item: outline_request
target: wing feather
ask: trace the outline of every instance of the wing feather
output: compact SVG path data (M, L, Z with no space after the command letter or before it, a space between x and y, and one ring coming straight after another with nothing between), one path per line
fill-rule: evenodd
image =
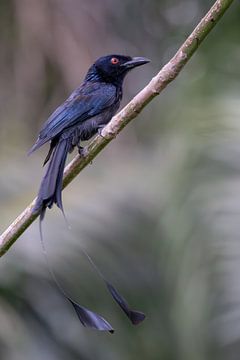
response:
M45 123L40 131L38 139L31 149L29 153L31 153L44 144L62 133L66 129L83 122L90 118L99 114L107 108L113 106L116 100L116 87L111 84L105 84L97 82L95 83L89 82L83 84L73 92L67 100L55 110Z

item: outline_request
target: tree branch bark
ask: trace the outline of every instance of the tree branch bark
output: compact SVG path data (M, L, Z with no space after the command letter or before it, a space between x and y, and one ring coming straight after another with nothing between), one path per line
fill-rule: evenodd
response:
M113 140L120 131L141 112L144 107L154 98L171 82L175 79L184 66L195 52L200 44L210 32L220 19L228 8L233 2L233 0L217 0L207 14L203 18L187 39L179 49L174 56L159 72L149 83L146 87L139 92L117 115L115 115L108 125L103 129L102 133L103 137L97 136L91 142L88 147L89 152L87 157L82 158L78 155L65 167L63 187L64 189L98 154L109 142ZM0 256L4 255L11 246L39 215L37 214L32 215L32 211L36 198L31 203L15 220L4 232L0 237Z

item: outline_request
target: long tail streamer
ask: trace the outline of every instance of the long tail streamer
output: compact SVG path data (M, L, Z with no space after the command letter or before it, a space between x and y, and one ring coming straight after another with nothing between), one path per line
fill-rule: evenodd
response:
M59 283L51 266L50 265L45 245L43 240L42 225L41 218L39 224L40 237L42 249L47 265L50 274L53 280L61 294L71 303L81 323L84 327L96 329L102 331L107 331L113 334L114 330L112 326L101 316L76 302L70 297L66 293L62 287ZM87 259L95 271L100 277L104 282L108 290L112 297L115 301L120 307L129 319L133 325L137 325L141 323L146 317L144 313L136 310L132 310L127 302L124 298L108 280L104 276L86 250L82 249L82 252Z
M75 310L80 321L84 327L96 329L100 331L107 331L112 334L114 333L114 329L113 328L103 317L72 300L66 293L62 287L59 283L51 266L50 265L46 249L44 243L42 233L41 223L39 223L40 225L40 236L42 249L47 265L50 274L53 280L61 294L71 303L74 309Z

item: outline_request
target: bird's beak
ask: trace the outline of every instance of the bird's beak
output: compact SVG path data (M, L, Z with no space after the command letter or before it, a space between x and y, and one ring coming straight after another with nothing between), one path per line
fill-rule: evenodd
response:
M143 65L150 62L150 60L146 58L142 57L133 57L132 60L129 61L124 63L123 65L122 63L122 67L129 69L139 66Z

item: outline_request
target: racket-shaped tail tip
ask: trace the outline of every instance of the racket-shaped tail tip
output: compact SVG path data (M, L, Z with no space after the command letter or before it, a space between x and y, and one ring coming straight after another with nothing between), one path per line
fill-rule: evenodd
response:
M137 325L144 321L146 317L146 316L143 312L132 310L131 309L129 316L129 318L133 325Z
M113 328L103 317L84 307L74 302L69 298L67 297L68 301L69 300L77 314L78 317L82 325L87 328L92 328L101 331L107 331L112 334L114 333L114 329Z

